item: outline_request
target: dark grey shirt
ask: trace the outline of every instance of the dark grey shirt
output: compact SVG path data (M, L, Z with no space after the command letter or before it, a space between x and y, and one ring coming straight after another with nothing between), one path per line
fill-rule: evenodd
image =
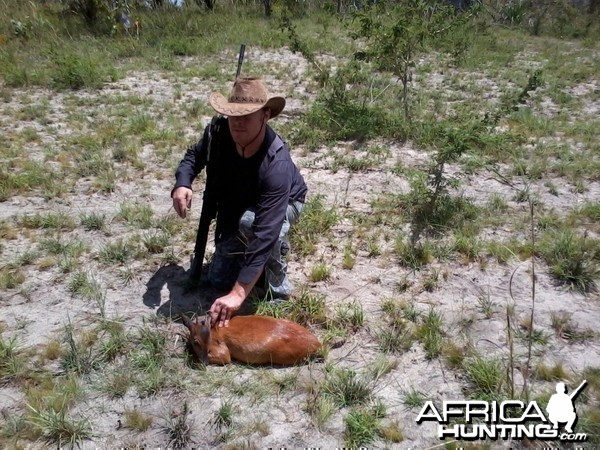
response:
M304 180L290 156L288 147L268 125L264 141L258 152L249 158L242 158L237 152L226 120L222 120L219 133L212 137L211 164L215 164L216 182L217 221L215 241L218 242L227 235L238 231L240 218L244 211L252 208L255 212L253 231L256 238L250 242L245 253L244 264L237 280L245 284L250 282L261 272L278 237L285 218L288 204L297 201L304 202L307 190ZM176 172L176 181L174 189L181 186L191 188L194 179L206 167L208 151L208 125L200 141L188 149ZM277 145L271 145L277 138Z

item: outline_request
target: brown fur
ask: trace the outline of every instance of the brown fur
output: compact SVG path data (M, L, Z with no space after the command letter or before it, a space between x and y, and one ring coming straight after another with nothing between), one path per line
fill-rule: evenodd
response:
M210 327L210 315L200 320L196 318L194 322L186 316L182 315L183 324L190 330L188 343L191 350L201 361L207 364L227 364L234 360L250 364L294 365L315 354L320 347L318 339L309 331L297 323L284 319L277 319L265 316L236 316L231 319L228 327Z

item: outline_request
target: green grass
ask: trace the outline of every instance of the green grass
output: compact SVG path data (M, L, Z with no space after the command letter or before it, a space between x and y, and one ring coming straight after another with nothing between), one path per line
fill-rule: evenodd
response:
M307 256L315 252L316 246L320 239L327 235L333 226L337 223L338 219L336 209L325 205L323 196L316 196L308 199L306 203L300 220L293 226L290 235L290 242L294 252L301 256Z
M222 402L218 410L214 414L214 416L211 422L211 426L220 431L223 429L229 428L233 423L234 413L235 409L232 401L227 400Z
M82 226L87 230L98 230L103 231L106 227L106 215L101 213L91 213L87 214L83 213L79 215L81 227Z
M539 252L549 266L550 272L559 282L573 289L584 292L589 292L595 290L600 271L598 260L598 254L600 254L600 245L596 239L582 236L570 229L547 232L541 239Z
M138 251L137 247L133 242L121 239L107 244L100 249L99 256L101 262L108 265L117 264L124 264L137 255Z
M137 204L128 202L124 202L119 207L119 211L115 218L123 221L129 225L144 229L147 229L153 226L153 211L149 204Z
M153 418L145 414L137 409L126 409L124 413L125 419L124 425L129 428L138 431L146 431L152 424Z
M310 275L309 277L311 281L316 282L324 281L328 280L331 276L331 268L327 264L323 262L319 262L312 267L310 271Z
M330 366L325 369L325 378L320 387L322 395L329 397L337 407L350 407L365 404L371 400L373 396L373 388L367 380L356 372L350 369L346 369Z
M444 332L442 327L443 323L443 317L439 311L432 307L423 318L416 331L416 336L423 344L427 357L431 359L438 357L442 351L443 340Z
M344 420L345 424L344 440L347 446L351 448L359 447L367 445L373 442L377 436L377 431L379 427L379 418L376 412L363 409L352 409L347 415Z
M22 337L35 331L33 319L23 315L0 320L0 382L23 398L12 419L1 418L0 447L23 448L33 444L82 447L96 425L81 408L92 397L101 405L122 402L123 445L134 447L150 433L164 432L163 446L190 447L200 427L212 427L213 443L241 447L259 446L272 427L268 417L239 421L248 408L268 403L278 410L303 401L315 427L348 446L391 446L412 432L384 413L390 399L377 400L378 389L397 378L405 351L421 345L428 359L438 358L451 376L466 376L475 397L499 401L505 395L505 361L475 353L474 324L477 319L500 320L497 299L478 291L468 304L473 309L454 323L444 319L442 308L421 309L462 274L462 266L491 276L536 255L536 271L550 273L559 284L593 296L598 280L598 203L592 200L593 184L598 181L597 140L598 120L588 111L600 98L592 88L597 71L597 38L580 41L533 36L505 25L500 30L481 21L479 30L447 37L433 53L428 50L415 60L412 123L399 116L398 80L353 57L357 43L347 37L348 3L340 16L327 13L313 1L296 3L295 9L310 3L310 12L293 17L299 41L316 56L323 73L311 64L299 78L283 60L266 62L256 55L293 47L279 25L279 3L273 19L264 20L260 2L218 3L211 14L192 3L185 10L133 10L141 25L139 37L110 32L111 24L84 25L79 17L62 13L60 2L6 2L0 25L0 162L0 201L19 212L0 221L0 287L3 302L37 302L41 282L87 312L84 321L78 314L65 332L29 349ZM306 177L310 190L304 214L291 232L292 260L300 280L318 283L319 289L300 285L288 303L257 302L259 313L289 318L312 328L323 342L342 341L342 347L324 356L326 362L295 371L249 368L244 366L191 368L185 362L170 324L109 316L113 290L144 288L145 274L184 265L196 226L156 207L156 182L167 187L190 135L198 136L212 111L195 87L225 91L231 82L239 41L250 45L242 73L274 77L279 92L304 107L289 109L289 120L274 125L292 144L291 151ZM568 313L538 313L551 328L541 331L522 322L514 334L518 346L535 344L529 379L553 383L570 376L565 365L546 353L555 339L593 344L599 334L576 323ZM595 439L599 420L593 400L598 393L597 368L587 367L581 375L591 384L581 397L580 428ZM370 268L378 270L356 294L356 302L338 301L333 274L358 280ZM194 423L184 398L203 394L216 399L209 424ZM448 150L461 155L443 168L443 190L433 199L431 164ZM331 358L351 352L356 339L369 351L357 353L360 366L335 366ZM525 209L528 199L535 199L536 248L527 241L529 222ZM418 408L425 396L415 385L402 395L406 407ZM131 401L152 402L176 398L159 413L134 407ZM539 66L542 83L519 103L519 96ZM365 288L385 298L375 313ZM328 192L319 192L312 180L326 181ZM165 287L177 296L177 275ZM344 176L359 188L344 191ZM497 190L498 172L507 178ZM553 210L554 200L568 206Z
M18 341L14 338L8 339L4 339L0 334L0 381L3 383L13 382L17 381L27 373L28 367L26 354L19 347Z
M163 418L163 429L169 437L169 446L176 448L185 448L191 443L192 435L192 428L189 419L190 410L187 401L185 401L180 409L171 409L167 415Z
M32 414L28 422L41 434L41 438L49 444L59 446L68 445L71 447L79 446L84 440L92 437L92 431L90 423L87 418L74 418L68 415L65 410L53 411L55 410L38 410L31 408Z
M409 390L405 391L404 399L404 403L408 409L421 407L425 402L427 398L426 399L425 395L413 387L412 386Z
M504 370L499 360L494 358L488 358L478 355L465 358L463 362L463 368L467 376L473 387L472 397L477 399L492 400L498 400L501 396L504 379Z

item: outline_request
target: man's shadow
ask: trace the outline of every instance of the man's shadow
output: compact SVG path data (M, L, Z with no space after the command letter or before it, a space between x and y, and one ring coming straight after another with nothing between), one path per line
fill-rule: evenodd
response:
M157 314L172 319L176 319L183 313L192 315L203 314L208 310L216 298L223 294L205 283L194 283L190 281L188 272L182 266L175 264L161 266L146 284L146 291L143 295L143 303L150 308L157 309ZM201 278L204 279L204 273Z

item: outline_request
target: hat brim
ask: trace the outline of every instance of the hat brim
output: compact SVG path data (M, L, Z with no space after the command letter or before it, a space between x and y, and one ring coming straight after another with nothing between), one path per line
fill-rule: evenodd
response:
M261 109L266 107L271 110L271 114L270 118L274 118L282 112L286 103L285 98L277 96L269 98L267 102L263 103L232 103L220 93L216 92L210 95L209 102L213 109L220 114L227 116L242 116L251 114Z

